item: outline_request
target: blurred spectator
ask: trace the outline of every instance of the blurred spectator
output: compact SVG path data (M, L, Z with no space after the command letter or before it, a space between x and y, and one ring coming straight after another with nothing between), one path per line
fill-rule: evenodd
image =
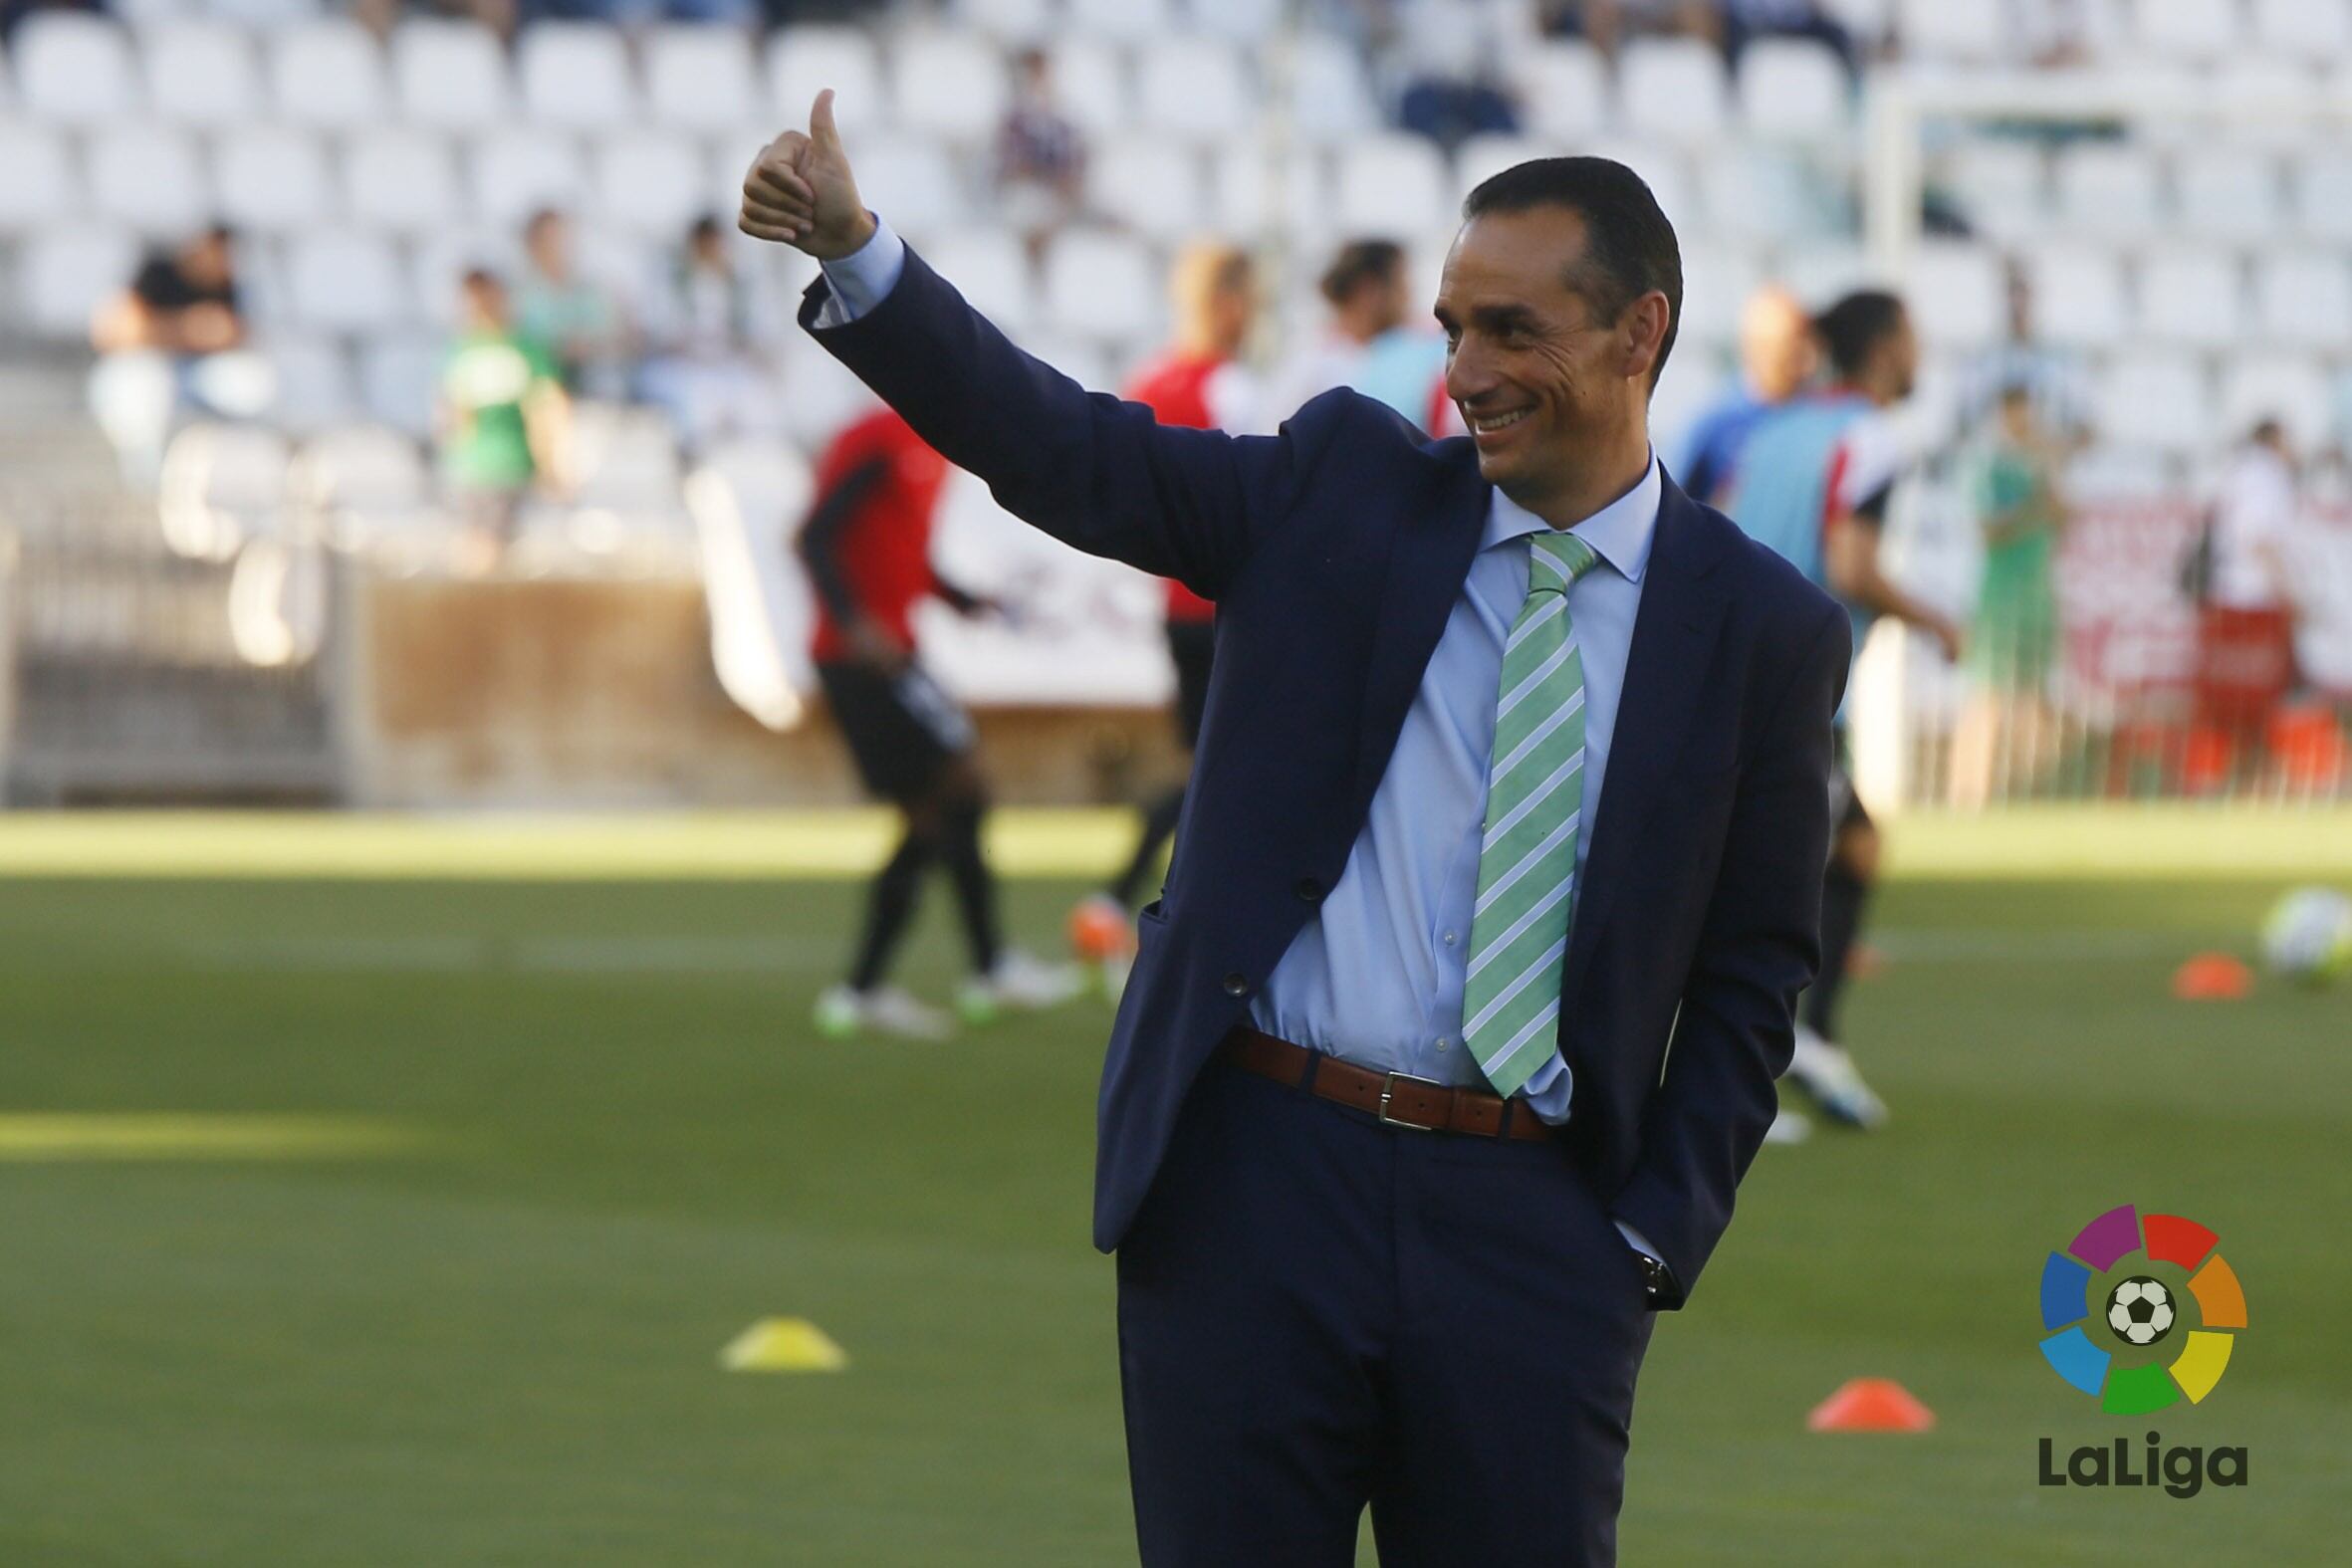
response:
M780 423L779 398L760 345L773 340L777 327L763 292L737 268L729 247L729 230L713 215L697 218L667 273L664 289L647 314L657 348L638 371L641 394L668 412L684 445L692 451L730 434L775 433Z
M2299 510L2296 478L2283 424L2273 417L2258 422L2222 478L2204 548L2202 569L2192 570L2192 586L2200 589L2199 722L2229 741L2233 754L2243 763L2259 748L2270 715L2293 681L2293 589L2286 557L2287 540Z
M1049 57L1042 50L1028 49L1018 57L1013 98L997 133L996 178L1002 219L1029 244L1034 258L1052 234L1075 216L1082 194L1086 150L1078 126L1058 108Z
M1975 428L1995 416L1997 405L2010 388L2023 388L2032 401L2035 424L2075 449L2086 440L2087 376L2076 357L2039 339L2032 286L2022 266L2011 258L2005 273L2006 314L2002 340L1986 350L1963 372L1959 413L1965 428Z
M1686 452L1677 465L1684 489L1692 498L1720 507L1735 485L1739 450L1761 419L1773 407L1795 395L1814 375L1819 357L1809 316L1791 293L1778 286L1767 286L1755 292L1744 308L1740 335L1741 373L1700 416L1688 438Z
M1553 36L1583 37L1612 59L1627 39L1643 36L1690 36L1720 45L1725 41L1725 19L1718 0L1541 0L1537 14L1542 31Z
M1400 128L1433 139L1449 153L1474 134L1517 134L1521 123L1520 109L1497 68L1499 40L1477 16L1449 7L1427 6L1405 13L1405 26L1397 52L1405 71L1397 114Z
M571 407L552 356L514 321L504 283L486 270L474 269L462 280L461 329L443 361L438 386L437 430L442 471L468 531L467 565L486 570L514 540L520 506L535 484L553 493L562 490L568 469Z
M1404 252L1395 242L1368 238L1343 245L1319 282L1320 293L1330 308L1329 326L1321 338L1295 356L1278 376L1272 404L1283 417L1319 393L1344 385L1380 400L1424 430L1435 431L1443 421L1444 338L1432 329L1414 326L1416 307Z
M93 413L115 444L133 483L144 485L153 479L172 426L182 417L249 418L265 412L274 387L267 361L245 350L246 327L236 270L234 233L216 224L172 251L149 253L128 286L97 311L90 334L100 358L90 385Z
M102 12L107 8L100 0L0 0L0 43L10 42L19 24L37 11L52 11Z
M525 270L515 296L515 318L521 332L550 351L568 392L606 398L619 398L625 387L625 364L631 346L628 321L613 293L576 268L569 217L548 208L533 215L525 229Z
M2010 56L2015 62L2043 69L2071 68L2089 65L2099 56L2112 53L2127 31L2115 0L2008 0L2004 36L2009 42Z
M1977 476L1976 500L1985 551L1975 616L1963 658L1974 687L1955 734L1952 773L1953 804L1974 808L1988 803L1998 783L2029 786L2052 747L2057 727L2047 697L2058 648L2058 618L2052 567L2066 516L2056 480L2064 457L2060 441L2038 422L2029 388L2015 384L2002 392Z
M1789 37L1814 40L1835 51L1851 75L1859 72L1861 61L1856 41L1845 25L1825 11L1819 0L1723 0L1723 41L1728 57L1735 62L1749 43L1762 38Z
M415 13L444 18L476 21L508 41L513 38L522 16L518 0L353 0L350 13L380 40L387 39L404 14Z

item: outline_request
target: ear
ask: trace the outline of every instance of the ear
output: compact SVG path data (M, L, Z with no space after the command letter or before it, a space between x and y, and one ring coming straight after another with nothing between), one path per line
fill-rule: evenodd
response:
M1623 372L1627 379L1641 379L1646 383L1662 351L1671 315L1671 308L1663 291L1653 290L1638 297L1626 307L1619 325L1624 357Z

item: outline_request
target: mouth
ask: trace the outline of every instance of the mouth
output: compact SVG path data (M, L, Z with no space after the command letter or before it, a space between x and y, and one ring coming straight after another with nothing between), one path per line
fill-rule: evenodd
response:
M1534 411L1530 406L1501 413L1470 415L1466 413L1466 422L1475 441L1482 447L1501 441L1509 432L1528 420Z

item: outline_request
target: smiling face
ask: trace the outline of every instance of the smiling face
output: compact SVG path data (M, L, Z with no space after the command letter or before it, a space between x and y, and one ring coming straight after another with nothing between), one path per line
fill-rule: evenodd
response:
M1475 441L1481 474L1515 501L1542 515L1545 501L1577 493L1597 456L1621 452L1630 441L1646 448L1647 397L1668 322L1666 297L1655 290L1620 304L1586 261L1584 216L1565 205L1539 205L1523 210L1488 212L1466 223L1449 254L1435 313L1449 342L1446 385Z

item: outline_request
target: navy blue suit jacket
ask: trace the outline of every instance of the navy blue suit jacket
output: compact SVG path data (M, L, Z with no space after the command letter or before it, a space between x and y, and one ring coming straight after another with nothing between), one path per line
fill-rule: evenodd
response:
M1343 389L1314 398L1271 438L1160 426L1146 407L1090 392L1013 345L911 250L895 290L866 316L834 329L813 327L827 285L811 287L801 323L952 462L980 476L1007 510L1080 550L1180 579L1218 604L1216 669L1167 886L1139 919L1140 949L1118 1011L1099 1091L1094 1242L1114 1249L1143 1203L1193 1079L1344 868L1423 672L1468 573L1491 500L1468 440L1429 441L1382 405ZM1794 1000L1817 968L1819 899L1829 831L1830 725L1850 664L1848 618L1824 593L1668 480L1641 600L1603 796L1564 965L1560 1043L1575 1080L1566 1140L1615 1214L1654 1244L1673 1273L1677 1306L1728 1225L1736 1189L1775 1112L1773 1081L1789 1061Z

